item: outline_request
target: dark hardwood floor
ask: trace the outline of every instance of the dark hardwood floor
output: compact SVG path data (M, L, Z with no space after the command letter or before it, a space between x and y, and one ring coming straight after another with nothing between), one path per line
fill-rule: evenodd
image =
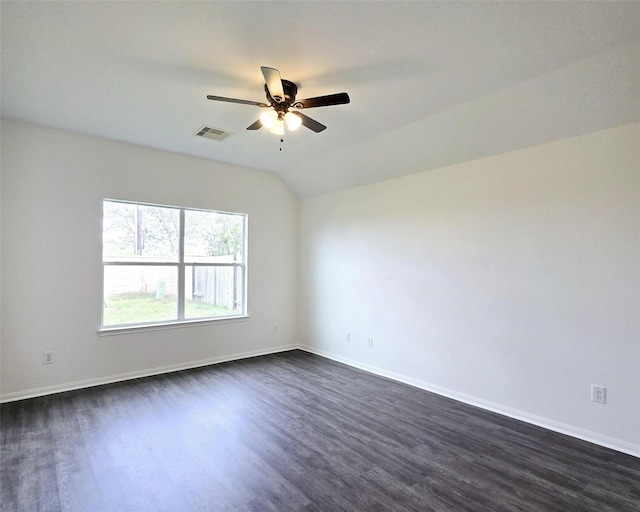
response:
M1 407L2 456L1 511L79 511L83 512L152 511L302 511L306 512L359 511L487 511L640 512L640 459L513 420L299 351L285 353L6 404Z

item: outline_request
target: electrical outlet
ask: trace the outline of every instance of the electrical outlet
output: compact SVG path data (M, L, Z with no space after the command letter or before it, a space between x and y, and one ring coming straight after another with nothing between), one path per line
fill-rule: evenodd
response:
M591 401L602 404L606 404L606 387L595 385L591 385Z
M351 332L346 332L345 340L348 342L352 341L351 340Z
M53 351L47 351L43 352L43 359L42 364L53 364L54 360L53 353Z
M368 346L371 348L373 348L373 344L374 340L373 338L368 338Z
M277 325L275 322L272 326L272 331L273 333L277 332Z

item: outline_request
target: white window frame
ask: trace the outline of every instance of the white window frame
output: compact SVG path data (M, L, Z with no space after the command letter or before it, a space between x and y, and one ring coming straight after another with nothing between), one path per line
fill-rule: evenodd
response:
M104 254L104 242L102 238L103 233L101 229L101 246L102 266L100 326L97 333L101 335L120 334L130 332L144 331L216 323L244 320L249 318L247 302L248 281L247 262L248 234L248 214L244 213L202 209L108 198L104 198L102 202L103 219L104 217L104 202L109 202L174 209L179 211L179 253L177 262L112 261L105 261ZM170 320L111 325L104 326L104 296L105 270L106 266L167 266L177 268L177 319ZM185 262L184 251L185 223L185 211L200 211L210 213L237 215L243 217L243 238L242 261L230 263L194 262ZM185 318L186 292L186 267L197 267L195 266L212 267L234 267L240 270L242 278L242 310L239 314L196 318Z

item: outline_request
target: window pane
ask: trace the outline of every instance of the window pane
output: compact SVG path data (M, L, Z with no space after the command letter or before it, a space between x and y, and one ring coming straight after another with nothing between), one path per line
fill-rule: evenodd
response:
M185 320L219 318L244 315L246 311L245 297L246 253L244 249L246 220L246 214L220 212L131 203L117 200L103 200L103 264L104 272L103 327L140 326L164 322L181 322Z
M244 215L192 210L185 210L185 262L226 263L243 262L244 222Z
M103 261L178 261L179 227L179 209L108 201L104 201L103 228Z
M186 265L185 270L186 285L185 290L185 318L189 319L222 316L238 315L243 313L242 298L243 294L243 271L241 267L233 266L218 267L214 266L200 266Z
M177 266L129 265L106 265L104 271L103 325L108 326L137 323L165 321L178 319L177 294L177 286L178 270Z

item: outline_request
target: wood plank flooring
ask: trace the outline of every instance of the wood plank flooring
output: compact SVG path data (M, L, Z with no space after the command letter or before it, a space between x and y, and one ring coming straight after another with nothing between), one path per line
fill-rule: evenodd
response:
M284 353L6 404L1 407L1 512L70 511L86 512L151 511L279 512L388 511L452 511L640 512L640 459L597 446L463 404L300 351Z

